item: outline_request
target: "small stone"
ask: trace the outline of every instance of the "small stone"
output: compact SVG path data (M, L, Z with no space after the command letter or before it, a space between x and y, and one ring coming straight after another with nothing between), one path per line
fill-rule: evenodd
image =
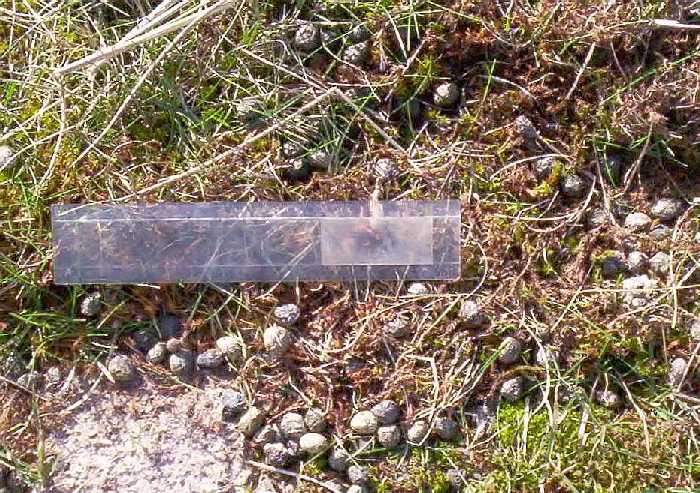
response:
M304 422L306 427L309 432L318 433L323 432L326 427L326 422L325 415L320 409L314 408L310 408L306 413L304 417Z
M241 361L243 358L243 350L241 342L235 336L225 336L218 338L215 344L217 349L223 354L223 356L237 362Z
M659 276L664 276L668 274L670 267L671 261L669 255L663 252L658 252L650 258L649 263L650 270Z
M676 358L671 362L670 369L668 376L669 382L672 387L677 387L681 385L687 368L687 361L682 358Z
M535 173L538 179L543 180L549 178L554 167L555 161L554 157L548 156L539 159L535 161L534 166Z
M361 42L347 47L343 55L343 61L349 64L357 66L361 66L366 63L370 53L369 46L368 42Z
M149 363L154 364L159 364L164 362L167 356L168 352L166 343L161 342L157 342L147 353L146 358Z
M700 341L700 319L695 319L691 325L690 330L690 335L692 339L696 341Z
M139 330L135 332L133 336L134 342L139 349L143 352L147 352L151 348L158 342L158 337L155 331L151 328L145 328Z
M292 158L300 156L304 151L304 145L300 142L291 140L285 142L282 146L282 155L287 158Z
M166 314L158 318L157 325L162 339L167 340L173 338L179 338L182 334L184 328L180 319L174 315Z
M353 27L353 28L348 34L348 40L354 43L359 43L368 40L371 35L370 31L369 31L365 25L361 24Z
M541 366L554 365L558 362L560 356L559 351L555 348L551 346L543 346L538 349L536 356L536 360L537 364Z
M263 450L265 461L268 464L279 468L287 466L293 460L293 456L290 452L287 446L283 443L269 443L264 445Z
M366 485L359 485L356 484L352 485L347 489L346 493L369 493L369 490Z
M371 435L376 432L379 424L377 417L370 411L360 411L352 417L350 424L352 430L358 434L367 435Z
M167 351L171 353L175 353L179 351L180 350L182 346L181 341L177 338L172 338L168 339L166 343L165 342Z
M398 421L400 414L400 409L394 401L390 400L382 400L371 408L371 412L377 419L380 424L385 425L389 425Z
M632 232L636 232L648 229L652 222L652 219L646 214L642 212L635 212L626 216L624 223L625 227Z
M308 22L301 25L297 30L294 37L294 44L297 49L306 52L310 52L315 50L321 46L321 33L319 28L312 23Z
M288 161L288 164L284 166L282 172L285 178L286 179L292 181L302 181L307 179L311 173L310 167L307 161L300 157Z
M482 313L481 308L476 302L469 300L462 302L458 315L461 321L469 328L477 328L481 326L485 323L486 319L485 315Z
M278 357L284 354L290 347L292 340L290 332L285 328L277 325L273 325L265 329L263 339L265 349L274 357Z
M280 431L278 426L273 424L269 424L264 426L255 434L253 438L253 442L258 445L266 445L264 444L279 442L283 439Z
M203 368L211 369L219 367L223 364L224 358L222 353L218 348L213 348L205 351L197 356L196 361L198 367Z
M359 485L365 484L369 478L369 472L367 468L363 466L357 465L352 465L348 467L347 473L349 481L354 484Z
M433 100L436 105L445 108L453 106L459 98L459 88L454 82L448 82L438 85L435 89L433 95Z
M519 340L513 337L506 337L503 341L500 348L498 359L499 363L506 365L510 365L516 363L520 358L522 350L522 345Z
M284 438L289 439L297 440L306 433L306 427L304 417L297 413L290 412L283 415L280 424L280 429Z
M220 399L221 407L221 420L227 422L232 422L242 413L246 410L247 404L245 396L239 391L228 389L222 391Z
M451 486L453 490L458 491L466 484L463 478L468 477L465 471L458 469L451 469L446 472L446 477Z
M608 223L609 217L607 211L604 209L595 209L588 215L587 222L589 228L594 229L605 225Z
M624 253L620 251L614 250L605 253L600 260L601 268L603 276L608 279L613 278L626 271L626 263L624 257Z
M603 406L612 409L620 407L622 403L620 396L615 392L608 390L601 390L596 392L595 396L598 403Z
M672 198L661 198L655 202L651 210L651 215L663 221L669 221L674 220L684 213L686 207L685 202L681 200Z
M568 198L580 198L584 196L587 190L586 182L577 174L571 174L565 176L561 179L560 186L561 193Z
M646 274L633 277L623 280L622 287L625 292L624 295L624 302L634 308L641 308L647 304L653 294L653 290L658 286L658 282L655 280L651 280Z
M522 395L524 390L524 386L523 377L518 376L505 381L502 385L500 389L500 396L510 402L515 402L520 399Z
M321 44L327 51L333 52L336 51L340 43L341 37L338 32L334 29L324 29L326 28L320 30Z
M439 436L441 440L445 441L449 441L455 438L459 431L459 425L454 420L447 418L440 418L435 421L433 429L435 433Z
M407 441L413 445L417 445L421 443L427 435L429 431L428 423L422 420L417 420L407 429L406 433Z
M419 282L414 282L409 285L406 292L410 295L417 296L428 294L429 290L427 286L423 283Z
M237 429L244 435L250 439L261 427L264 421L264 413L255 407L250 407L241 417L237 424Z
M332 165L333 159L330 153L324 149L317 149L308 156L307 160L310 166L314 168L319 170L326 171L330 170Z
M188 350L181 349L181 350L170 355L169 360L169 365L170 369L175 375L182 376L188 376L193 372L194 366L194 356L192 352Z
M299 445L299 441L294 439L291 439L284 442L289 450L291 455L295 458L300 458L301 456L301 451Z
M56 367L51 367L46 370L44 377L47 386L50 387L57 386L60 382L62 377L60 368Z
M87 317L91 317L96 316L99 312L101 308L101 302L102 296L100 292L93 292L85 295L81 302L80 308L80 312L83 316Z
M136 377L136 371L128 356L124 355L116 355L108 362L108 370L116 382L128 382L132 380Z
M401 440L401 431L399 426L396 425L380 426L377 431L377 437L378 441L383 447L388 448L392 448L397 447Z
M376 161L374 168L374 173L380 180L387 181L391 180L399 176L399 174L395 164L393 160L388 158L381 158Z
M539 134L537 130L531 120L523 115L521 115L516 118L515 123L515 129L518 134L524 139L526 143L531 144L535 143L537 141Z
M344 472L348 469L348 465L350 458L349 454L345 450L341 448L335 447L331 452L328 457L328 464L330 468L337 472Z
M384 326L384 331L388 336L398 338L403 337L408 334L409 322L406 318L401 316L398 316L388 322Z
M0 145L0 171L4 170L9 169L14 166L14 158L13 160L14 153L11 147L4 145Z
M618 154L611 153L607 155L607 157L601 164L601 171L604 178L614 185L619 185L624 167L624 159Z
M313 456L323 453L328 448L329 442L325 436L319 433L315 433L307 433L301 436L299 440L300 451L308 455Z
M672 229L666 225L660 224L653 228L649 234L650 238L654 240L659 241L664 240L671 237L673 233Z
M274 316L276 320L280 325L287 326L291 326L295 325L298 321L300 317L300 311L299 307L295 304L290 303L277 306L274 310Z
M258 98L253 96L251 97L246 97L242 98L235 103L236 115L240 122L250 125L261 119L264 115L265 111L264 103Z
M643 252L637 251L633 251L628 255L627 260L627 267L629 271L635 274L639 274L643 273L646 269L648 265L648 258Z

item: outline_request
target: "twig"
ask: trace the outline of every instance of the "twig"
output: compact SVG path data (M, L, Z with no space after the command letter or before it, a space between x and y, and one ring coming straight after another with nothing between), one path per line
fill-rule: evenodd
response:
M594 42L590 47L583 64L580 68L577 74L573 84L564 98L564 101L568 101L577 87L583 74L587 67L591 59L595 49L597 45Z
M681 23L677 21L669 19L653 19L648 21L648 25L652 28L661 30L684 31L700 31L700 24L687 24Z
M148 32L127 40L123 40L115 44L101 49L81 59L58 68L54 73L55 76L62 76L70 72L75 71L87 65L94 65L102 62L129 50L134 47L163 36L184 27L188 27L201 21L207 17L229 8L234 4L229 0L223 0L200 12L183 17L171 23L152 30Z
M343 493L334 486L309 476L300 473L296 473L291 471L274 467L255 461L247 460L246 463L264 471L276 473L312 483L334 493Z
M49 401L49 399L18 383L1 375L0 376L0 381L7 383L7 384L27 393L37 398L45 401Z
M626 194L631 186L632 181L636 175L639 171L642 162L648 151L650 143L651 137L652 128L650 124L645 143L640 154L632 167L625 173L624 182L623 194Z

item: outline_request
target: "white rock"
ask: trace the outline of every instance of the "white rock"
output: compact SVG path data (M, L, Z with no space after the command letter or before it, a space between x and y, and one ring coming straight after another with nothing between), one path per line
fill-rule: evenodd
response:
M263 336L264 348L273 356L278 357L285 353L289 348L292 342L291 335L286 328L277 325L273 325L265 329Z
M524 389L524 382L522 377L518 376L505 381L502 385L500 391L500 396L510 402L515 402L520 399L523 393Z
M116 382L128 382L132 380L136 377L136 370L127 355L116 355L109 361L108 366L109 373L110 373Z
M277 321L280 325L287 326L291 326L296 324L300 317L300 309L296 304L290 303L288 304L284 304L277 306L274 310L274 316Z
M691 338L695 341L700 341L700 319L697 319L692 322L690 329L690 334Z
M407 441L411 444L415 445L420 444L427 435L429 431L429 427L428 423L422 420L417 420L407 429L406 433Z
M541 366L554 365L558 362L559 358L559 352L556 348L549 346L543 346L538 349L536 356L536 362Z
M646 255L642 252L638 251L633 251L628 255L627 260L627 266L630 272L637 274L643 273L646 269L648 265L648 259Z
M413 282L415 283L410 284L407 289L407 293L414 296L423 295L427 294L429 291L427 286L423 283L417 282Z
M659 276L665 276L668 274L671 262L669 255L663 252L657 252L649 261L649 266L652 272L653 272Z
M445 108L454 105L457 101L459 97L459 88L454 82L447 82L441 84L436 87L433 96L434 103L438 106Z
M637 232L648 228L652 222L652 220L647 214L640 212L635 212L628 215L625 219L625 227L633 232Z
M629 305L633 308L640 308L646 305L654 295L653 291L658 285L658 281L650 279L646 274L628 278L623 281L622 287L625 292L623 298L625 303Z
M378 442L385 448L394 448L400 443L401 439L401 431L398 425L389 425L387 426L382 426L378 428L377 435Z
M250 407L241 417L237 425L237 429L244 435L249 438L253 436L261 427L264 421L264 413L256 407Z
M685 211L685 202L681 200L672 198L661 198L652 206L651 213L653 216L663 221L668 221L673 220L680 216Z
M294 44L296 48L302 51L309 52L319 48L321 44L321 33L319 28L315 25L309 22L308 22L301 25L297 30L294 37Z
M601 390L596 392L595 396L597 402L601 405L612 409L620 407L622 403L620 397L617 393L610 390Z
M280 429L284 437L288 439L293 439L297 440L306 433L306 427L304 417L297 413L290 412L285 414L282 418L280 424Z
M328 447L329 442L326 437L319 433L306 433L300 437L299 442L300 450L304 453L313 456L323 453Z
M379 424L377 417L370 411L360 411L353 416L350 423L350 426L353 431L359 434L366 435L371 435L376 432Z
M0 171L11 168L14 163L13 155L14 155L12 148L6 145L0 145Z
M388 400L382 400L371 408L371 412L376 416L380 424L385 425L389 425L398 421L400 414L400 410L394 401Z
M304 417L304 421L307 428L309 432L319 433L324 431L326 427L326 420L325 415L320 409L314 408L310 408L306 413Z
M678 387L682 383L683 377L686 371L687 365L687 361L682 358L675 358L671 363L669 373L668 375L669 383L672 387Z
M240 361L243 356L243 348L241 343L237 337L231 336L224 336L217 339L215 344L217 349L226 357L230 358L234 361Z

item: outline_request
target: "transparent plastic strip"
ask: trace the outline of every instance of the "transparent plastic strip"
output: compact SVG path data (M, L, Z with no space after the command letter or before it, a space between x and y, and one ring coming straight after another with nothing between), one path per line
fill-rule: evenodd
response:
M120 205L57 205L52 207L54 258L54 279L57 284L91 284L239 282L246 281L362 280L457 279L460 274L460 206L457 200L440 201L348 202L258 202L254 203L222 202L186 204Z

